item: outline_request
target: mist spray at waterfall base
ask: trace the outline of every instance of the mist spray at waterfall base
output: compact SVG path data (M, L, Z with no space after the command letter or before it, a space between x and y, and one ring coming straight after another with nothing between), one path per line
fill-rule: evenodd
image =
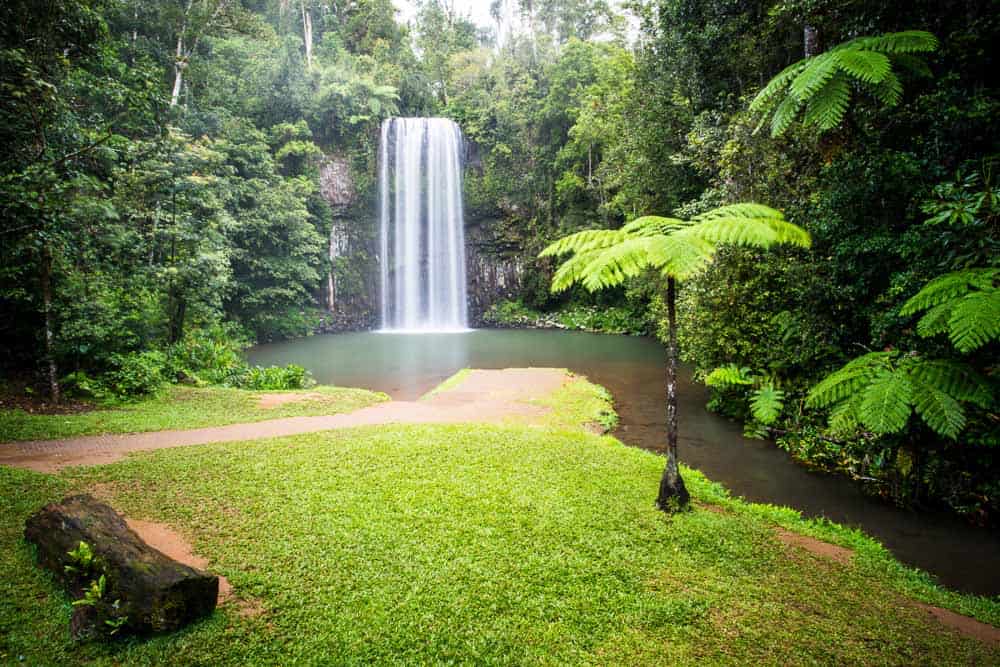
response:
M453 121L442 118L394 118L382 122L379 152L381 332L390 333L468 332L464 228L461 177L463 142L461 131Z

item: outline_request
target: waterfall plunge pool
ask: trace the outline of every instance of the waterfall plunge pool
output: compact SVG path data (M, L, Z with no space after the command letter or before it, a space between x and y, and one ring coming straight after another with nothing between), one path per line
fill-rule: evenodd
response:
M397 399L412 401L462 368L551 367L568 368L611 390L621 422L615 435L627 444L661 452L665 441L665 353L659 342L645 338L544 330L471 330L460 335L419 331L408 333L392 331L323 335L255 347L247 353L251 363L263 365L296 363L310 370L318 382L383 391ZM953 517L900 510L864 495L856 484L845 478L808 471L771 443L743 438L741 425L708 412L704 407L707 397L704 387L692 382L689 373L682 373L679 389L680 459L749 501L790 506L811 517L821 517L861 529L885 544L900 560L934 574L945 586L982 595L1000 595L1000 535L965 525Z

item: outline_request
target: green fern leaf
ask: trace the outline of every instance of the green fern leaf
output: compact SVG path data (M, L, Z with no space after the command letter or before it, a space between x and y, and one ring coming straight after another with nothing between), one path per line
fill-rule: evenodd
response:
M836 434L847 435L852 433L857 430L859 424L857 416L862 397L861 393L855 393L849 399L841 401L830 412L828 422L829 427L832 432Z
M762 424L767 425L771 424L777 419L784 407L784 400L785 396L784 392L775 388L772 384L768 383L753 392L750 399L751 412L754 418Z
M899 370L884 369L872 379L863 392L863 397L858 409L858 415L862 424L878 434L894 433L903 429L909 419L913 397L913 387L907 375Z
M670 235L654 237L648 247L650 266L659 270L662 275L683 280L697 274L703 270L714 256L715 248L713 244L692 234L687 229Z
M583 272L586 267L600 252L600 250L593 251L576 254L562 263L554 274L551 286L551 292L556 293L564 291L580 280Z
M899 103L903 90L898 77L893 71L893 58L899 59L903 65L912 68L919 62L913 54L930 52L937 48L937 39L925 31L905 31L872 37L857 38L843 43L822 54L804 59L787 67L767 84L750 104L750 112L762 115L761 126L770 114L772 136L778 136L784 133L804 107L806 123L822 132L835 128L844 118L850 98L850 81L868 90L883 104L890 107Z
M869 37L862 37L848 42L852 48L863 49L885 53L896 54L926 53L935 51L938 47L938 40L932 33L916 30L910 30Z
M765 205L754 203L738 203L721 206L693 217L693 221L698 222L721 218L738 218L783 220L783 214L779 211Z
M953 308L955 304L953 300L938 304L930 309L917 323L917 333L922 337L927 338L947 331L949 319Z
M569 235L554 242L545 248L539 255L540 257L557 256L565 254L583 252L611 247L626 238L626 234L619 230L600 230L586 230Z
M637 237L624 240L611 247L596 253L590 261L582 268L580 281L584 287L590 291L594 291L622 284L627 279L641 274L649 265L649 247L652 237Z
M883 80L876 85L871 87L870 90L875 97L887 107L891 108L896 106L902 100L903 88L901 82L894 72L889 72Z
M993 289L994 284L1000 279L1000 269L994 268L978 268L958 271L945 274L932 280L904 304L900 311L901 315L908 316L920 311L930 308L944 302L967 294L974 289L984 290Z
M988 381L980 375L970 365L959 362L944 360L921 360L913 364L908 372L915 382L923 386L932 386L959 401L972 403L984 409L991 409L993 404L993 391Z
M915 391L914 404L916 411L932 430L941 435L954 440L964 427L966 422L965 414L960 404L951 396L934 385L921 382L914 382Z
M949 337L955 348L964 353L969 353L1000 337L1000 289L987 292L981 292L968 295L958 301L952 311L949 321Z
M808 59L805 67L802 71L790 84L789 91L800 103L804 103L814 96L836 73L838 68L838 61L833 52L827 52Z
M878 374L889 368L892 360L897 354L890 352L872 352L850 361L840 369L830 374L814 387L808 395L806 404L810 407L825 407L839 402L854 395L869 384Z
M803 123L808 126L816 126L821 132L832 129L840 123L846 113L851 94L850 87L846 78L839 74L829 80L824 87L815 94L806 105L803 119Z
M764 111L778 94L785 91L790 82L798 76L805 67L805 61L798 61L788 66L769 81L767 85L756 95L749 107L750 111L756 113Z
M714 369L705 379L705 384L711 387L724 388L734 386L743 386L752 384L753 380L751 379L749 369L737 367L734 363Z
M772 137L777 137L784 133L794 120L798 112L802 108L802 103L795 95L788 94L778 106L773 115L771 125L771 133Z
M690 226L690 222L677 219L657 216L643 216L632 221L623 226L621 231L630 236L647 236L657 234L667 234L684 228Z

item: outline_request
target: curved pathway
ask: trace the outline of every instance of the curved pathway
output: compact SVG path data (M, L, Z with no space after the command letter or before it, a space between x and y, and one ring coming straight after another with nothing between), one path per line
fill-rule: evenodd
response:
M532 368L528 369L470 370L457 385L430 394L418 401L391 401L336 415L284 418L251 423L184 430L161 431L145 433L84 436L61 440L27 441L0 445L0 464L45 472L54 472L69 466L106 464L122 459L129 453L200 444L261 439L350 427L385 424L454 423L472 422L497 423L513 419L531 422L546 414L548 409L529 402L548 396L572 378L562 369Z

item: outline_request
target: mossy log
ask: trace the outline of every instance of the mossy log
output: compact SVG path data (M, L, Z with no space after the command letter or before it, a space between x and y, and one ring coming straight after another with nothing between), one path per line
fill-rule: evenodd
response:
M75 495L44 507L26 521L25 539L36 546L39 565L55 573L76 600L83 599L87 591L104 576L103 592L97 597L92 591L89 603L77 603L72 625L76 637L96 636L124 629L138 634L173 631L200 617L210 614L216 606L219 586L218 577L177 562L144 542L114 509L88 495ZM84 559L69 553L79 550L81 542L86 544L93 557Z

